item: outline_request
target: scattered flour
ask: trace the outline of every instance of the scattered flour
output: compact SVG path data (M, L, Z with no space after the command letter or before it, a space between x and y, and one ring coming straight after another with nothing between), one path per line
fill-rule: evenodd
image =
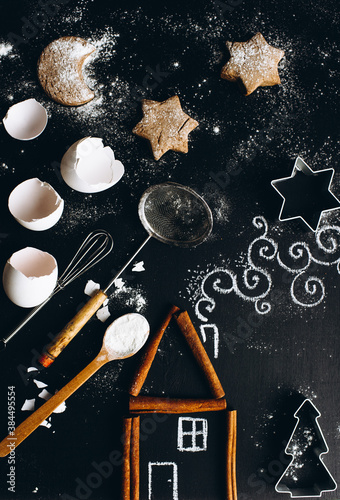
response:
M340 439L340 424L338 424L336 430L336 438L339 439Z
M110 302L115 303L118 301L120 305L130 308L139 313L143 312L147 305L147 301L142 290L141 286L134 287L126 285L123 281L119 281L119 288L116 288L110 296Z
M12 51L13 50L13 46L7 43L0 43L0 61L2 57L5 57L9 55Z

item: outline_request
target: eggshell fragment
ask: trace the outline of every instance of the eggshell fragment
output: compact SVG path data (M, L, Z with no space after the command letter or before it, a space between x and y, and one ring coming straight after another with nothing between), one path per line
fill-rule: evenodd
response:
M114 153L109 146L104 147L102 138L87 137L78 141L71 146L64 155L61 162L61 174L65 182L74 190L85 193L93 193L103 191L111 187L119 181L124 173L124 165L114 157Z
M39 370L35 367L28 367L27 370L28 373L33 371L37 371Z
M32 247L27 247L13 254L7 262L4 268L3 275L3 282L4 290L9 299L17 305L24 308L34 307L40 304L50 296L54 289L58 278L58 268L57 263L54 257L48 253Z
M18 185L10 194L8 202L8 206L11 213L18 222L23 226L31 230L38 231L47 230L56 224L60 218L62 214L64 206L64 202L51 185L36 178L32 178L25 181Z
M85 287L84 292L87 295L91 297L94 296L97 291L100 290L100 284L97 283L92 280L88 280L88 281Z
M47 383L46 385L44 382L34 379L33 380L33 381L38 388L43 388L47 387Z
M66 403L64 402L60 404L53 412L54 413L62 413L66 410L67 406L66 408Z
M14 138L20 140L31 140L39 136L45 129L48 120L47 113L44 107L34 99L28 99L11 106L8 110L6 115L3 119L4 126L9 135Z
M21 406L21 411L34 411L35 407L35 399L26 399L22 407Z
M96 312L96 316L101 322L105 322L111 315L111 314L107 305L106 305L102 307Z
M51 428L52 424L46 420L45 420L39 425L41 426L45 426L47 428Z
M50 393L45 389L44 389L38 394L38 398L39 397L42 399L48 400L49 399L52 397L52 394Z
M140 272L145 271L144 265L144 261L140 261L140 262L135 263L133 269L132 267L132 272Z

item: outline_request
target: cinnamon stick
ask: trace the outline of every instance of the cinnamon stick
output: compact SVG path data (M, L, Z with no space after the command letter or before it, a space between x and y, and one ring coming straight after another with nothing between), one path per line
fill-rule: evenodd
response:
M220 398L224 397L225 393L212 364L195 329L186 310L179 313L174 313L174 317L176 321L195 357L199 365L203 371L207 379L212 395L216 398Z
M131 440L131 436L132 418L124 418L123 425L123 455L122 478L122 485L121 500L131 500L130 493L130 477L131 469L130 471L131 466L130 462Z
M225 399L172 399L159 397L139 396L135 397L131 396L129 403L129 410L131 414L146 413L166 413L170 414L183 413L190 413L210 411L218 411L225 410L227 405Z
M236 444L237 422L237 411L228 411L227 414L227 446L226 469L226 480L227 496L227 500L237 500L236 470Z
M131 500L139 500L140 482L140 451L139 447L140 443L140 416L132 418L131 444L131 458L130 456L131 464Z
M136 372L129 391L132 396L138 396L142 388L156 354L161 340L164 333L173 315L180 310L177 306L172 306L170 310L157 331L152 337L140 362L139 368Z

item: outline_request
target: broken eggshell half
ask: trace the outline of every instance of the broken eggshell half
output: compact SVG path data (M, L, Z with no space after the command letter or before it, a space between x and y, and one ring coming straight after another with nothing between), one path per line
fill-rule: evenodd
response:
M51 254L32 247L27 247L12 254L5 265L3 273L3 285L5 293L12 302L21 307L28 308L37 306L46 300L52 293L56 285L58 277L58 268L56 260Z
M87 137L78 141L71 146L64 155L61 162L61 175L68 186L77 191L85 193L94 193L103 191L111 187L119 181L124 173L124 165L114 157L114 153L110 147L104 146L102 138Z
M47 113L44 107L34 99L28 99L11 106L8 110L6 115L3 119L3 123L6 130L10 136L16 139L25 141L34 139L40 135L45 129L48 120Z
M47 230L56 224L60 218L62 214L64 206L64 202L59 195L50 184L41 181L37 178L33 178L25 181L18 185L10 194L8 202L8 206L11 213L20 224L30 230L39 231Z

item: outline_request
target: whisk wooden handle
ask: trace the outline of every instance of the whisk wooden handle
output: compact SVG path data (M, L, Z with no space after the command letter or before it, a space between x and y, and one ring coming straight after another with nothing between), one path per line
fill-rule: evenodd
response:
M102 290L98 290L94 296L82 307L74 317L60 332L47 347L46 350L39 359L39 361L45 368L51 365L57 357L96 312L108 297Z

